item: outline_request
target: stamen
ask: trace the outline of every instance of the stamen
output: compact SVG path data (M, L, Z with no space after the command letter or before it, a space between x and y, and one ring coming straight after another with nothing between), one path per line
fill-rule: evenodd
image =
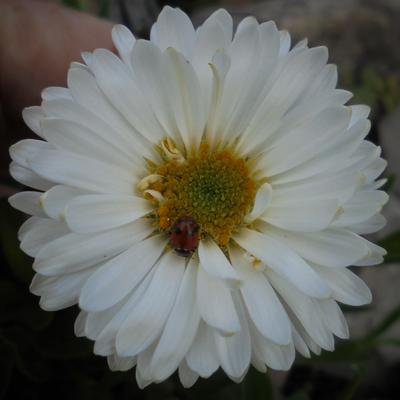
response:
M193 218L200 228L200 237L211 236L222 248L228 244L232 232L240 227L244 223L244 219L253 206L256 190L256 185L250 173L246 160L237 157L227 149L212 151L205 142L201 145L196 155L187 158L183 157L171 139L165 139L161 144L164 154L165 162L152 170L150 175L141 181L143 188L148 185L145 191L146 197L151 195L151 201L159 201L159 206L156 213L160 230L168 230L180 217L185 216Z

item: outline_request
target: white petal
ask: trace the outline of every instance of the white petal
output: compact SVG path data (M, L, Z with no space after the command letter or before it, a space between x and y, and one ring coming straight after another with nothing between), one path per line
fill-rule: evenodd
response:
M185 260L171 252L167 252L161 259L158 265L153 278L145 294L140 302L132 313L123 324L117 335L116 344L117 353L122 356L132 356L137 354L146 349L158 337L172 307L178 291L184 271Z
M87 235L71 233L64 236L51 242L42 248L38 254L34 263L34 269L45 275L58 275L83 269L108 259L116 255L135 243L142 240L151 233L153 229L147 222L139 220L123 227L93 235Z
M329 350L333 350L334 343L332 335L323 323L319 310L313 302L313 299L303 294L292 285L273 271L270 270L266 272L270 281L275 289L277 290L287 304L292 310L299 320L307 332L316 343L323 348Z
M66 222L72 231L79 233L92 233L117 227L134 221L149 213L152 209L150 202L142 198L130 195L122 195L104 194L102 195L90 194L76 197L68 203L65 212L65 216Z
M257 219L263 214L270 204L272 199L272 187L269 183L265 183L260 186L257 192L252 211L245 217L245 222L250 223Z
M339 302L353 306L359 306L369 304L372 300L371 292L366 284L356 275L347 268L326 268L315 265L313 266L316 270L332 289L333 298Z
M107 359L108 365L111 371L127 371L134 367L136 365L136 361L137 361L136 357L119 357L117 354L113 354L107 357Z
M186 361L189 367L203 378L207 378L213 374L219 367L219 363L216 354L215 343L212 328L204 322L200 322L196 337L191 347L186 356Z
M234 284L238 284L240 280L236 272L225 255L216 243L211 239L205 239L200 241L198 252L201 266L210 276L226 280Z
M157 261L164 249L166 243L165 239L159 236L155 236L144 240L138 243L119 255L113 258L98 269L90 278L82 289L79 303L81 308L88 311L100 311L109 308L125 297L131 290L135 288L147 274Z
M163 137L164 133L155 118L151 110L145 102L141 93L132 77L128 67L123 64L117 57L107 50L97 49L94 53L92 66L98 85L107 98L111 103L143 137L153 142L158 144Z
M43 137L42 136L40 124L41 120L45 117L45 115L41 107L37 106L33 106L33 107L24 108L22 112L22 116L24 121L29 128L39 136Z
M112 38L113 42L119 53L124 62L128 64L130 63L130 54L132 50L136 40L134 36L130 30L123 25L119 24L113 27L112 32Z
M342 227L350 226L356 224L366 221L374 215L380 212L383 206L388 200L388 196L385 192L373 190L374 191L358 191L347 203L342 206L342 211L336 220L334 221L333 226Z
M230 59L225 51L219 50L214 54L212 61L209 65L212 73L211 96L208 121L206 131L207 137L210 143L215 146L220 142L219 137L220 133L217 128L219 121L219 109L221 104L223 91L225 84L226 75L230 67Z
M223 29L225 37L227 42L229 42L232 40L233 30L233 21L231 15L224 9L219 9L212 14L211 14L209 18L206 20L202 26L207 26L209 22L218 22L221 26Z
M145 156L151 158L153 154L150 142L141 135L121 114L117 109L112 106L104 94L100 89L94 76L90 72L80 69L70 69L68 75L68 85L76 103L69 103L65 102L64 107L69 110L61 110L57 109L57 117L74 121L96 133L106 141L110 141L111 137L114 146L118 148L125 158L127 157L131 159L136 163L141 162L141 156ZM52 111L56 108L53 101ZM47 111L50 107L47 104L45 108Z
M200 143L203 133L206 121L206 117L201 97L200 84L196 74L191 65L186 61L184 57L173 48L168 48L165 53L172 68L171 80L176 88L177 97L173 103L176 122L182 138L188 152L192 147L196 148ZM171 92L170 96L174 95Z
M192 51L195 38L195 32L191 21L187 15L184 12L177 8L172 8L166 5L162 10L158 17L156 24L156 43L162 51L169 47L173 47L188 58L190 57Z
M291 39L290 35L287 31L283 30L282 30L279 32L280 36L280 46L279 55L281 56L287 54L290 48L291 43Z
M43 134L48 142L61 151L65 151L102 161L124 168L131 168L133 162L131 158L114 145L115 138L104 139L94 131L72 121L56 118L47 118L41 121Z
M28 191L24 191L26 192L21 192L17 193L9 198L8 200L11 206L24 213L40 217L47 217L43 210L40 203L40 197L42 193L40 192Z
M152 361L152 370L153 378L158 381L164 380L172 374L178 367L191 345L197 333L200 317L196 302L196 280L198 264L193 257L186 268L178 294L175 303L169 316L160 339L154 353Z
M42 90L41 96L44 101L46 101L58 99L72 99L71 93L70 93L69 89L62 87L48 87Z
M276 370L288 370L291 366L295 357L295 353L293 343L291 342L287 345L279 345L262 336L253 323L249 322L249 326L254 354L255 352L261 363Z
M226 82L221 99L221 103L217 111L217 124L216 129L221 138L226 136L232 131L232 127L236 130L239 127L235 123L237 115L235 113L237 107L237 112L241 115L241 106L249 102L245 93L253 89L250 84L250 88L247 81L241 79L244 73L254 72L254 61L257 49L259 34L259 29L258 24L254 18L247 18L248 23L245 27L242 20L242 29L238 29L228 53L231 59L230 68L226 75ZM241 134L239 130L236 134ZM231 121L232 118L232 126L230 125ZM247 118L247 115L242 116Z
M45 218L41 218L37 220L31 225L30 229L25 232L24 233L22 238L20 247L24 252L34 258L39 251L39 250L48 243L68 233L69 231L67 227L63 223L49 219Z
M309 49L296 53L288 54L285 65L278 76L274 76L274 84L259 107L247 129L245 136L247 139L242 143L245 145L242 150L249 151L256 149L267 138L266 126L273 127L275 121L280 119L301 94L308 85L314 79L316 74L322 69L326 62L327 58L327 52L326 48L317 48ZM258 134L262 132L261 136Z
M289 204L299 201L326 200L337 199L341 205L349 200L360 185L361 179L360 175L351 171L349 172L344 171L340 173L334 172L327 174L323 174L292 182L284 183L274 183L273 187L274 189L273 204L277 206L288 203Z
M137 357L136 378L139 388L143 389L151 383L153 382L151 375L151 360L154 352L155 344L151 344L147 349L140 353Z
M330 293L329 287L325 284L305 261L283 242L275 239L270 234L257 232L253 230L245 229L241 229L240 233L234 235L234 239L239 245L262 261L268 266L284 277L306 294L313 297L329 297Z
M350 126L354 125L358 121L363 119L368 118L369 115L371 110L369 106L365 105L352 105L351 108L352 113L351 117Z
M338 337L344 339L349 339L349 329L345 318L341 310L335 300L331 299L324 299L317 302L319 306L321 311L320 315L323 319L328 329Z
M368 234L377 232L385 226L387 222L386 218L382 215L380 214L376 214L365 221L350 226L349 229L358 234Z
M306 343L299 333L294 325L292 323L292 327L293 343L295 347L295 348L302 356L306 358L310 358L310 352Z
M57 277L48 277L36 274L31 284L30 289L32 293L41 296L40 305L44 310L53 311L63 309L71 306L77 303L78 298L81 288L93 271L90 269Z
M179 367L179 378L184 388L189 388L193 386L196 382L199 376L199 375L189 368L185 360L183 360Z
M40 201L43 208L46 214L53 219L57 219L64 220L64 210L67 204L73 199L83 193L82 191L71 187L61 185L57 185L52 187L49 191L41 195Z
M94 348L94 353L105 356L115 353L115 342L117 334L125 320L128 318L141 300L154 276L155 269L153 268L126 299L124 299L120 302L125 302L119 310L115 312L115 315L97 336ZM110 308L114 310L114 307Z
M217 355L219 359L222 368L230 377L241 378L248 369L251 357L251 346L249 329L247 323L242 304L240 304L241 300L239 299L236 304L240 318L240 323L241 327L240 331L229 337L222 336L215 330L214 335Z
M212 72L209 64L217 50L226 48L228 45L227 39L224 33L224 29L220 22L210 17L196 32L196 41L194 46L193 55L191 62L198 78L200 84L199 88L203 102L203 109L208 117L210 110L210 106L212 98Z
M178 95L172 82L171 71L167 65L167 57L157 46L150 42L143 40L138 40L132 52L132 63L135 73L137 79L137 83L144 97L150 106L163 130L177 141L180 141L176 133L178 128L176 124L174 112L174 103L179 100L174 98Z
M28 160L34 157L43 150L49 150L53 148L48 142L41 140L28 139L24 139L12 145L9 150L11 159L16 162L21 166L26 168L30 168Z
M318 232L328 227L333 220L337 211L338 211L339 205L337 201L332 199L328 199L324 200L320 199L315 200L311 199L304 201L292 199L294 203L288 203L281 205L271 205L262 216L261 219L273 225L286 230L304 232Z
M321 232L315 233L305 233L285 232L275 229L270 228L269 231L275 237L290 247L300 255L308 260L324 266L333 267L339 267L348 266L353 264L364 257L368 254L368 248L362 238L351 232L345 230L333 229L327 229Z
M348 169L348 161L358 150L370 128L370 121L360 121L342 134L336 135L325 148L320 148L318 152L310 159L297 167L270 178L271 182L276 183L295 182L301 179L316 176L326 171L339 170L343 167L347 173L353 172L358 173L361 169L356 166L352 169ZM360 158L362 161L367 160L369 155L363 153ZM371 152L371 149L366 150Z
M217 329L223 334L227 335L231 335L240 330L240 324L232 298L230 289L220 279L213 277L204 271L202 267L198 269L197 284L197 301L200 313L205 322Z
M273 176L291 169L311 159L327 148L346 128L350 119L350 112L344 107L333 107L323 111L310 121L301 124L286 135L280 137L269 152L262 167L268 172L268 176ZM290 157L286 156L290 153Z
M367 266L380 264L384 261L383 257L387 254L386 250L379 246L363 238L361 238L366 246L368 247L368 253L366 256L354 263L355 266Z
M287 315L273 289L262 272L255 270L251 264L246 260L241 250L235 247L230 247L230 254L233 264L243 281L243 285L240 288L243 298L249 314L260 333L274 342L280 344L285 345L290 342L291 336L290 324Z
M124 303L125 299L120 302L105 310L98 312L88 312L84 328L85 336L92 340L96 340L96 339L110 322L116 313L120 310Z
M84 311L81 311L75 321L74 326L74 332L77 337L84 337L85 335L84 329L85 329L86 320L88 316L88 313Z
M133 186L135 182L133 173L124 170L118 167L109 164L70 153L53 150L46 150L38 153L35 157L30 160L30 165L33 171L44 178L53 181L80 189L102 193L118 193L131 194L133 191Z
M31 170L27 168L23 167L12 160L9 171L11 176L17 181L26 186L31 187L37 190L46 190L50 189L54 184L42 178Z
M226 77L225 98L230 104L230 109L222 111L225 113L230 112L228 121L222 123L221 129L224 133L223 136L232 138L241 134L245 131L254 115L255 112L265 96L265 94L272 83L272 73L278 60L279 46L279 33L274 22L270 21L258 25L256 21L250 19L247 27L243 28L241 34L236 34L231 49L231 67ZM245 73L250 78L244 81L241 77Z

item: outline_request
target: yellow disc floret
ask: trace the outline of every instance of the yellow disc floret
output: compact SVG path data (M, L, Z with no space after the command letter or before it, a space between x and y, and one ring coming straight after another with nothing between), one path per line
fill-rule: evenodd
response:
M169 151L163 153L164 162L151 169L151 178L145 177L140 185L151 191L157 191L162 195L162 199L159 203L156 213L156 220L161 230L168 230L180 217L189 216L195 219L200 228L201 236L209 235L221 246L226 246L233 230L242 224L245 216L250 210L253 204L256 190L256 186L245 160L237 157L229 150L225 149L212 152L206 144L202 144L197 154L191 156L186 159L178 156L173 143L169 138L167 143ZM164 142L162 149L166 147Z

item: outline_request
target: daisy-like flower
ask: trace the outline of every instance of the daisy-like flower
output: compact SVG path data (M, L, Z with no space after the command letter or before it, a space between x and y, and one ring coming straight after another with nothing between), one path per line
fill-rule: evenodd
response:
M367 106L344 106L352 94L337 88L337 67L328 64L326 47L309 48L305 40L291 48L289 33L278 30L274 22L258 23L253 17L245 18L233 34L232 18L224 9L214 13L196 30L184 12L166 7L152 28L150 41L136 39L126 27L116 26L111 33L120 57L101 49L82 54L85 64L72 63L68 76L68 88L46 88L41 106L24 109L24 121L42 140L24 140L11 147L11 175L18 181L36 190L16 194L9 201L16 208L31 215L18 232L22 250L35 258L31 291L41 297L40 304L45 310L56 310L78 304L81 310L75 325L75 334L95 340L94 353L108 357L110 368L124 371L136 366L136 378L141 387L164 380L177 370L184 386L190 386L200 377L208 377L221 367L232 380L241 381L251 364L261 372L269 368L285 370L291 366L296 350L304 356L334 349L334 336L348 338L348 327L337 302L358 306L372 301L368 287L346 267L380 264L385 251L359 235L378 231L386 222L379 213L388 196L379 189L384 181L376 180L385 168L380 148L365 139L370 127Z

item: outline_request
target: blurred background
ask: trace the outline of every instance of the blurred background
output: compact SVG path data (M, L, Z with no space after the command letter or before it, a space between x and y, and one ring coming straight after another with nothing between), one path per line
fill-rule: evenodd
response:
M0 399L37 399L41 398L74 399L229 399L256 400L279 399L296 400L321 399L400 399L400 46L400 0L189 0L0 0L0 294ZM275 20L280 29L286 29L293 35L293 43L307 36L311 46L327 45L330 51L330 62L338 65L340 81L339 86L354 92L353 104L368 104L371 108L372 128L369 139L381 145L389 166L385 173L388 180L386 188L391 197L384 211L389 224L373 239L389 251L384 264L378 267L360 268L356 270L371 288L375 299L369 307L345 309L352 339L346 342L338 341L336 351L307 360L298 356L291 371L261 374L252 369L241 385L235 384L219 372L207 380L199 380L191 390L183 389L175 376L159 385L152 385L144 390L137 389L133 372L110 372L104 358L93 355L91 341L73 336L73 322L79 310L73 308L55 313L45 312L38 307L38 299L29 293L29 284L32 277L32 260L19 250L16 234L25 217L8 206L7 197L22 189L8 175L8 146L18 140L31 135L22 122L20 115L22 107L40 103L40 90L46 85L65 85L68 62L78 59L79 51L91 50L95 47L110 47L109 38L103 39L101 29L90 38L81 33L80 12L127 25L139 37L148 38L150 27L165 4L180 7L190 15L195 25L200 24L216 8L225 7L237 22L247 15L255 15L259 21ZM60 57L48 63L41 69L42 54L50 45ZM17 23L9 7L15 10L27 6L24 24ZM58 19L64 12L72 23L63 31ZM51 30L52 24L61 29L63 41L57 41ZM74 51L69 51L68 39L79 33L81 40L74 40ZM18 52L16 68L9 68L14 56L11 51ZM23 60L31 54L35 57L33 63ZM35 74L38 70L47 72L40 78ZM97 20L88 19L88 24L97 25ZM9 69L18 71L9 77Z

